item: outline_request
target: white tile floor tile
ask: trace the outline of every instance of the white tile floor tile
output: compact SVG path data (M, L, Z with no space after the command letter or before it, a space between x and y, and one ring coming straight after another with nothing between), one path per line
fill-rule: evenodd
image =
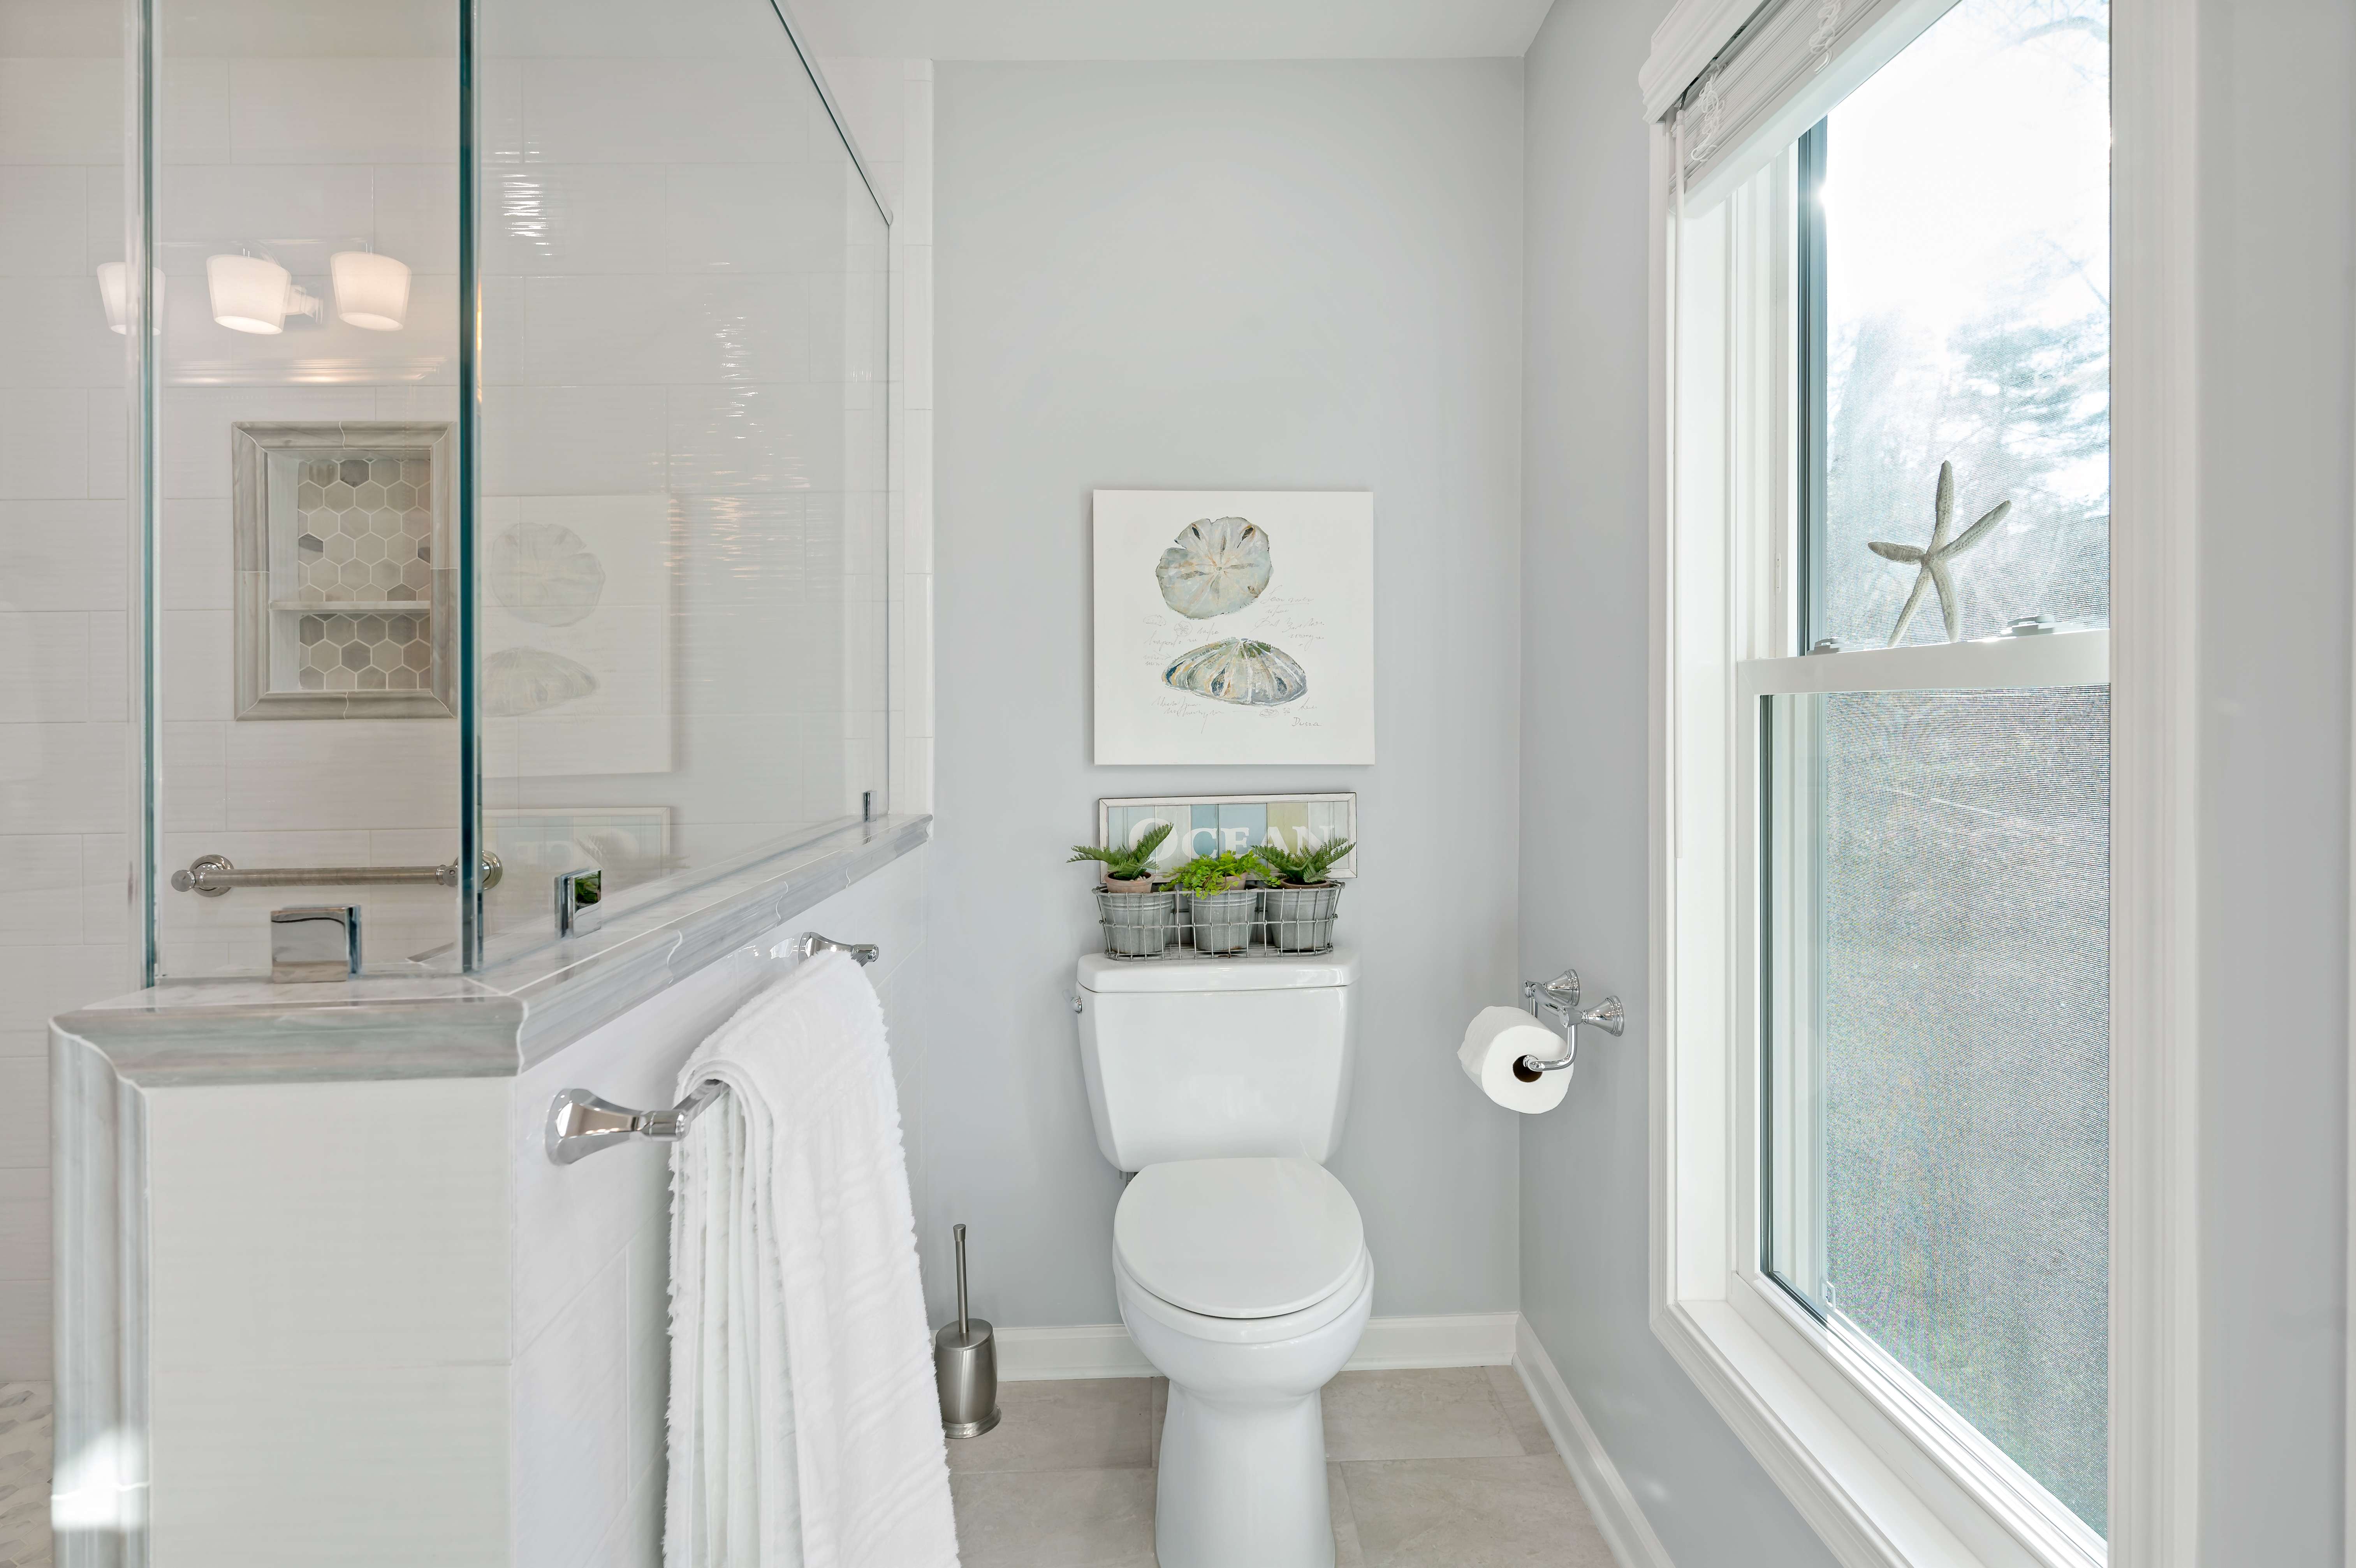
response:
M1345 1373L1325 1391L1325 1414L1336 1568L1611 1568L1612 1558L1516 1375L1508 1368ZM1002 1425L991 1434L949 1444L963 1559L969 1568L1152 1568L1153 1473L1167 1385L1160 1379L1020 1383L1001 1388Z

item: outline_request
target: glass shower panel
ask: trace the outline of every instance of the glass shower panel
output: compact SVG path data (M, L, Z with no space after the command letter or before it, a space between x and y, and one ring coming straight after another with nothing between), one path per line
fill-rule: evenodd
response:
M491 959L552 939L552 879L568 871L600 870L606 917L884 811L885 220L768 0L686 0L665 7L582 7L564 0L485 0L481 24L482 495L477 553L484 842L506 870L484 901Z
M157 764L156 967L159 977L267 972L274 906L359 905L365 967L375 973L455 965L455 895L459 790L455 642L458 51L455 8L418 0L156 0L153 49L157 128L145 169L162 319L151 367Z

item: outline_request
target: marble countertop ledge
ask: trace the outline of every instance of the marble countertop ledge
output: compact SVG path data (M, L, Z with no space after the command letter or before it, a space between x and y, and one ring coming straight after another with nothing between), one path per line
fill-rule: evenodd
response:
M174 981L57 1016L52 1029L100 1049L124 1079L145 1086L512 1076L929 841L932 818L903 815L853 825L807 844L746 864L639 909L619 911L597 932L562 941L495 943L486 968L471 975L386 975L330 983L279 984L250 978ZM826 933L852 941L858 933Z

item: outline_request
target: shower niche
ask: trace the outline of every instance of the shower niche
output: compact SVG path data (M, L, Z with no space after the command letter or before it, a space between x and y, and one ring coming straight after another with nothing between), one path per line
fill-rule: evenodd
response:
M455 714L456 591L451 426L445 424L277 423L232 425L232 499L236 547L236 713L239 719L439 718Z

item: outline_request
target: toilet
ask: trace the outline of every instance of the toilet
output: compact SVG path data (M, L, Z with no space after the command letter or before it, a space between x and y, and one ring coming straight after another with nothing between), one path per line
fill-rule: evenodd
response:
M1353 1354L1370 1315L1374 1273L1355 1202L1323 1164L1339 1143L1355 1050L1355 954L1339 950L1315 957L1169 958L1139 963L1092 953L1079 961L1076 997L1084 1072L1100 1151L1130 1178L1114 1214L1114 1291L1130 1336L1170 1384L1157 1472L1156 1550L1161 1568L1332 1568L1333 1557L1319 1392Z

